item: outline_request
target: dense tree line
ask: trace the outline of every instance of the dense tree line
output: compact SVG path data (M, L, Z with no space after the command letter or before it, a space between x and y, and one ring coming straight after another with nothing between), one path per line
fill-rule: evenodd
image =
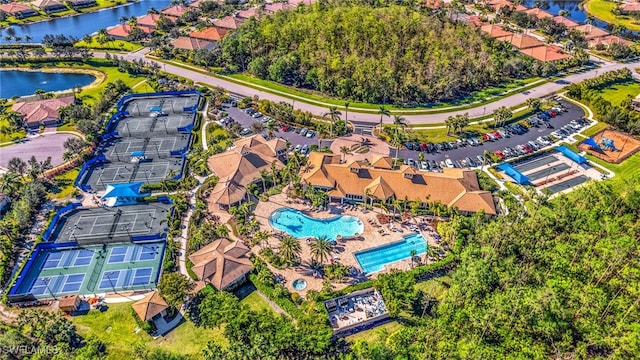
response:
M465 244L450 288L431 316L425 316L416 321L417 326L407 327L389 336L384 343L356 342L347 358L355 359L428 358L473 358L492 359L515 358L539 359L558 358L602 358L625 359L637 358L640 351L638 336L638 322L640 318L640 290L638 284L640 246L637 240L640 236L640 182L629 183L597 182L551 201L543 197L534 197L526 215L519 217L504 217L488 224L478 220L458 222L457 234L463 234ZM403 283L408 280L401 277L398 282L385 288L395 288L393 301L406 311L416 295Z
M282 11L259 20L249 20L235 33L224 38L222 45L222 56L228 67L240 71L247 70L255 76L295 86L318 90L339 97L371 102L390 102L406 104L424 103L459 98L475 90L506 82L511 76L526 77L532 73L535 61L518 54L505 44L489 40L478 30L462 22L454 22L443 16L432 15L402 6L373 7L354 3L350 4L326 2L308 7L300 7L293 11ZM522 63L521 71L515 74L509 70L507 64L516 58Z
M613 103L605 99L600 95L599 91L611 85L633 81L631 70L624 68L625 69L616 70L605 73L593 79L588 79L578 84L574 84L568 87L567 91L567 95L590 106L597 118L606 123L616 128L629 133L635 135L640 133L640 113L632 106L632 97L620 98L618 104Z

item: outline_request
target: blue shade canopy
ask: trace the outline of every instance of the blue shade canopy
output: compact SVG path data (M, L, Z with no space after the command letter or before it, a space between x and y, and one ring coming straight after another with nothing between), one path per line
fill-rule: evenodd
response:
M578 154L570 149L564 145L561 146L555 149L560 152L568 158L575 162L579 164L584 164L587 160L586 158Z
M140 193L140 189L143 183L141 182L133 182L135 183L112 184L108 184L105 192L103 196L102 194L102 199L112 198L117 197L138 197L142 196Z
M506 162L506 164L499 165L498 168L503 171L512 178L519 184L524 184L529 183L530 180L525 175L520 172L510 164Z

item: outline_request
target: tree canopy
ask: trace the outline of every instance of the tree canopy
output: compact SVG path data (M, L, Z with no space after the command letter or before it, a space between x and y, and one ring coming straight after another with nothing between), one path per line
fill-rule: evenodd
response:
M238 66L237 70L247 70L255 76L295 86L319 90L338 97L370 102L412 104L454 99L476 90L505 82L509 79L506 63L517 58L531 66L533 61L511 50L509 46L488 39L478 30L462 22L455 22L443 16L431 14L404 6L393 5L382 7L372 7L354 1L350 3L324 2L290 11L281 11L258 20L250 19L235 33L226 37L223 42L223 55L228 67ZM526 69L518 76L528 76Z

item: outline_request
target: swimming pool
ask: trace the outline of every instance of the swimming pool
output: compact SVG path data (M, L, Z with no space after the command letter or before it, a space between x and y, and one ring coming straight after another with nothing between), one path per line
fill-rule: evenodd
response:
M313 237L318 237L325 236L331 240L335 240L338 235L348 237L363 233L364 227L363 223L357 218L353 216L346 215L323 219L319 219L308 216L297 210L290 208L282 208L272 213L269 218L271 226L278 230L283 231L296 238Z
M385 265L398 261L410 258L412 249L416 251L416 255L420 255L426 253L427 243L421 234L415 233L410 235L404 236L402 240L388 244L368 249L354 254L364 273L370 273L383 270Z

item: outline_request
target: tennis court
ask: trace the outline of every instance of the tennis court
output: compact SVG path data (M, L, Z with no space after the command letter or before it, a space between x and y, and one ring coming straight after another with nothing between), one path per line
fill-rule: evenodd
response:
M532 170L537 168L557 161L557 159L553 156L548 155L541 158L518 165L514 166L516 169L522 173Z
M592 178L582 175L581 175L565 181L548 187L546 188L552 193L556 193L576 186L581 184Z
M18 288L10 290L16 294L31 294L38 299L55 298L62 295L73 294L86 295L148 289L155 289L164 253L165 242L154 242L145 244L123 243L108 245L97 245L59 249L43 249L38 252L29 271L19 276L24 277L22 282L17 282ZM64 259L73 259L70 267L65 267ZM75 264L76 259L81 262Z
M162 234L165 226L160 223L167 218L169 210L169 204L159 203L153 203L132 205L115 208L99 208L79 209L66 214L62 217L52 235L55 242L62 243L73 241L84 244L89 242L96 243L110 243L116 241L127 240L134 236ZM66 256L76 256L70 260L66 258L59 260L66 264L74 261L86 262L84 258L89 256L86 251L73 255ZM53 255L51 263L53 267L56 257L62 255Z

